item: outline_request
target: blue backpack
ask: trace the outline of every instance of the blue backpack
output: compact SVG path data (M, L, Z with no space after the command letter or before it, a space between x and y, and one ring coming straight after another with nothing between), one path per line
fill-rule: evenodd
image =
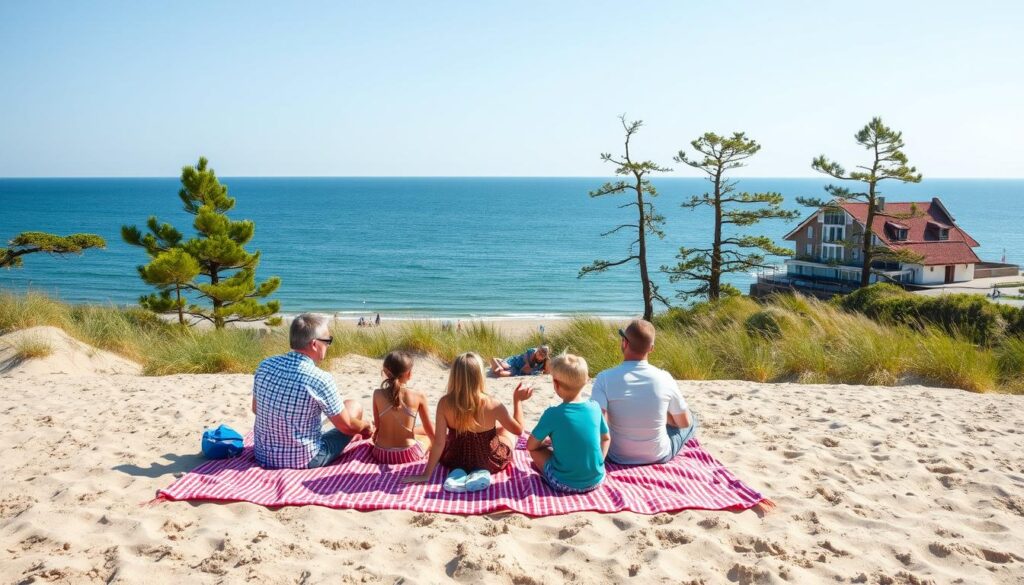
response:
M225 425L220 425L219 427L205 430L202 437L202 452L205 457L209 459L223 459L237 456L243 452L243 436L236 431Z

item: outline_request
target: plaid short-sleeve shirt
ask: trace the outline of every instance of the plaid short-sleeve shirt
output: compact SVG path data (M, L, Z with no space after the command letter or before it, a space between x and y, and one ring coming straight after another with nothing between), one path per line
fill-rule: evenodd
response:
M339 414L342 409L342 402L332 376L316 366L311 358L296 352L268 358L261 363L255 373L253 391L256 404L256 417L254 431L255 458L263 466L269 468L304 468L323 447L321 428L321 413L329 417Z

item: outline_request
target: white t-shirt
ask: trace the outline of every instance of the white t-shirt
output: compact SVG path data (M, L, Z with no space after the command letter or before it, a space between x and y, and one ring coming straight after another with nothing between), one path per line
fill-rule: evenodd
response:
M666 430L667 414L680 414L687 411L688 406L671 374L644 361L627 361L618 366L599 373L595 379L592 389L592 398L607 412L611 438L609 458L618 463L631 464L649 464L660 460L669 455L671 444Z

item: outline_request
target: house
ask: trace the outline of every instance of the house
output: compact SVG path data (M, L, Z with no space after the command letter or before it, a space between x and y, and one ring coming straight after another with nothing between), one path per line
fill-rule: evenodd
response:
M979 246L978 242L957 225L953 216L938 197L926 202L887 203L879 196L872 228L873 244L895 250L906 250L922 258L918 263L873 261L870 282L886 281L912 286L940 285L946 283L969 281L975 278L975 268L981 261L972 249ZM836 201L832 207L820 210L805 219L783 238L795 243L794 257L785 261L785 274L772 277L777 283L793 288L815 289L832 293L845 292L859 286L863 262L861 246L868 210L868 203ZM843 245L843 241L856 244L855 246Z

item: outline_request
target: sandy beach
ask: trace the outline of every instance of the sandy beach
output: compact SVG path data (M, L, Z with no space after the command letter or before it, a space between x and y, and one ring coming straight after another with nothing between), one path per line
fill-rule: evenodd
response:
M14 364L0 348L2 489L0 493L0 580L6 583L239 583L413 583L488 582L523 584L632 582L722 583L1022 583L1024 573L1024 396L974 394L954 389L681 381L680 389L702 416L701 438L706 447L742 479L779 504L768 514L691 511L656 516L583 514L533 519L514 514L464 517L384 511L368 513L312 507L269 509L249 504L148 503L157 491L202 461L198 444L202 428L222 423L247 431L253 422L248 409L252 377L247 375L193 375L141 378L134 363L64 338L59 330L39 329L5 336L0 347L27 333L48 339L56 351L47 357ZM350 355L330 365L343 395L366 403L379 378L380 361ZM447 370L429 359L418 360L412 383L436 400L443 390ZM549 377L541 377L525 416L531 422L555 399ZM515 381L490 381L490 392L507 398Z

